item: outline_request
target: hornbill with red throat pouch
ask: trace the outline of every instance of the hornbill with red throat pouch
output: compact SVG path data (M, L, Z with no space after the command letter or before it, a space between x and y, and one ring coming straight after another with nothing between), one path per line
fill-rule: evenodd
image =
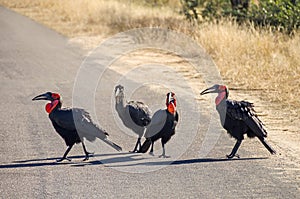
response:
M65 142L68 147L64 154L62 158L58 159L57 162L65 160L71 160L66 157L74 144L82 143L83 148L85 155L84 161L89 159L90 153L86 149L83 139L84 138L90 141L95 141L97 137L118 151L122 151L121 147L107 139L108 133L93 123L88 112L83 109L77 108L62 108L62 104L60 95L56 93L49 92L42 94L35 97L31 100L44 100L51 101L45 105L46 112L49 114L49 119L50 119L56 132L63 138Z
M171 138L175 133L175 128L178 122L178 118L179 118L178 114L176 110L176 101L175 94L172 92L167 93L166 102L167 109L161 109L155 112L152 118L150 123L147 127L145 134L146 139L139 151L141 153L146 153L151 145L150 154L153 155L153 152L154 142L161 138L162 149L163 149L162 155L158 156L161 157L166 158L171 157L166 155L165 150L165 145Z
M232 152L226 158L232 158L235 156L240 157L236 153L241 143L244 138L244 134L247 134L248 137L251 138L257 137L261 142L267 149L271 154L276 154L276 151L267 143L265 139L267 136L267 131L263 128L264 125L255 112L253 103L245 101L236 101L227 99L229 94L229 92L226 86L217 84L201 92L201 96L208 93L219 93L215 100L216 108L220 116L221 123L224 129L226 129L229 134L237 140L235 145L232 150Z

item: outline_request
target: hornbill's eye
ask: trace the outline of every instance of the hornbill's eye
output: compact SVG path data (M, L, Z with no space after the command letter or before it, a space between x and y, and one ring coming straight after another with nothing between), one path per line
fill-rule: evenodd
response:
M51 97L55 100L59 100L60 99L60 95L57 93L52 93Z

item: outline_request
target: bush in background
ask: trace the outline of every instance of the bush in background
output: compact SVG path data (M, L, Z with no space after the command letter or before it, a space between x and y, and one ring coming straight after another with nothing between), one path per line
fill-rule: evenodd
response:
M271 27L275 29L289 33L292 33L300 27L300 0L262 0L258 1L242 0L180 0L182 5L183 12L189 20L193 19L199 21L206 21L219 20L220 18L229 17L234 19L240 23L250 22L257 26L266 27Z

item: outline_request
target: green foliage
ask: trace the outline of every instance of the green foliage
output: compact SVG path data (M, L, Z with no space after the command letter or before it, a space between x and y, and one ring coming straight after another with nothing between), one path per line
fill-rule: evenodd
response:
M180 0L183 8L183 12L187 18L191 20L192 18L198 21L204 20L206 21L217 20L221 18L228 17L232 18L236 20L241 23L246 22L250 22L258 26L268 26L278 30L285 31L289 34L300 27L300 0L261 0L256 4L251 2L249 7L241 3L249 2L248 0L235 1L240 3L239 5L232 5L233 1L227 0ZM197 16L201 14L201 18Z
M202 7L201 14L204 20L209 20L218 19L225 16L229 16L231 12L232 13L230 1L218 0L207 0L209 1L202 0L201 3Z
M191 20L195 19L196 21L198 18L198 13L197 9L198 5L198 0L180 0L180 2L182 6L182 10L187 19L191 21Z
M252 5L251 12L248 17L249 17L249 20L253 22L257 25L264 26L268 25L272 27L274 27L280 30L284 30L290 33L294 30L299 29L300 25L300 5L299 0L298 1L297 3L293 4L291 0L263 0L265 1L261 1L259 5Z

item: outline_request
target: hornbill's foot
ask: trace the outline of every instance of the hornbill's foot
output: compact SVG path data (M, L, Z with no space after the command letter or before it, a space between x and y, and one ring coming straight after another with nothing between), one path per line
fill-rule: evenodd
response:
M87 156L82 160L85 161L89 160L89 156Z
M94 152L87 152L86 156L87 154L89 157L93 157L94 156Z
M163 154L158 157L160 158L170 158L172 156L168 156L164 154Z
M87 152L85 158L82 160L85 161L89 160L89 157L93 157L94 153L95 152L90 153L92 152Z
M139 150L134 150L132 151L128 151L131 153L139 153Z
M241 157L237 154L230 154L225 156L229 159L232 159L234 157L240 158Z
M63 162L61 161L66 160L70 161L72 160L66 157L62 157L62 158L56 160L56 162Z
M153 152L149 152L149 155L154 156L154 153Z

